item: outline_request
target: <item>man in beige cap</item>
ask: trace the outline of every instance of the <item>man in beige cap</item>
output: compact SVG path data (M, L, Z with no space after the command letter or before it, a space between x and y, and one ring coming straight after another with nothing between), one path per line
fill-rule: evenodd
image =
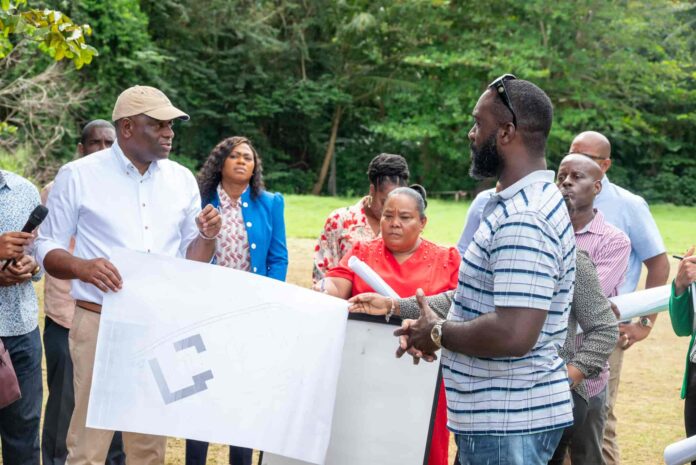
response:
M124 91L118 98L112 115L116 126L117 140L111 147L65 165L59 172L47 203L49 215L42 225L36 247L38 260L49 273L58 279L72 279L72 295L76 302L75 314L69 334L70 352L74 367L75 406L68 433L68 457L66 463L70 465L103 464L114 432L85 427L103 295L108 292L117 292L123 285L118 269L108 260L114 247L124 247L142 252L176 256L207 262L212 258L221 223L218 212L210 204L201 211L199 191L193 175L184 167L167 159L172 147L174 119L189 119L185 113L174 107L164 93L152 87L134 86ZM164 464L166 438L133 433L122 433L128 464ZM72 256L68 251L70 239L75 236L75 248Z

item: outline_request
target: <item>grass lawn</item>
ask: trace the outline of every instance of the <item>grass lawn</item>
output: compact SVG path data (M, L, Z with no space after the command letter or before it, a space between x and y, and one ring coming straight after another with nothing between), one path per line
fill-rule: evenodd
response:
M340 198L309 196L289 195L285 197L287 234L289 238L312 239L317 238L329 213L334 209L355 204L360 198ZM696 208L670 205L656 205L651 208L669 253L681 255L688 247L696 242ZM437 243L451 245L456 243L463 229L469 202L457 202L434 199L429 201L427 212L429 220L424 233L425 237Z

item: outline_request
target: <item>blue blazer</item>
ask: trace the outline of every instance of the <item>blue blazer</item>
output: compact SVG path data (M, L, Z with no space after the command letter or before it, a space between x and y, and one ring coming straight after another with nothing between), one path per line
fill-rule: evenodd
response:
M286 279L288 264L288 255L284 219L284 201L281 194L262 191L256 199L251 196L251 189L247 188L241 197L242 205L242 212L250 248L251 272L264 276L282 281ZM202 199L202 208L209 203L218 209L221 201L215 189L210 199Z

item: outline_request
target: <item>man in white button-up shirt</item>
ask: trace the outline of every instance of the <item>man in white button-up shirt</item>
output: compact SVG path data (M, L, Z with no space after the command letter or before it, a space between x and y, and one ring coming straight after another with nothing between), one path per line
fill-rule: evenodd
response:
M123 92L116 102L112 116L117 129L117 142L110 148L67 164L59 171L47 203L49 215L41 227L37 244L37 257L44 268L54 277L73 280L71 293L77 305L69 336L71 357L74 365L75 407L68 433L68 465L103 464L114 432L86 428L86 417L103 295L107 292L116 292L123 286L120 274L108 258L115 247L204 261L211 259L215 249L215 239L222 225L218 212L210 204L201 211L199 191L193 175L184 167L168 159L174 134L172 124L175 119L189 119L188 115L173 106L162 92L151 87L135 86ZM167 438L124 432L123 439L129 464L163 464ZM73 235L76 240L74 255L67 252Z

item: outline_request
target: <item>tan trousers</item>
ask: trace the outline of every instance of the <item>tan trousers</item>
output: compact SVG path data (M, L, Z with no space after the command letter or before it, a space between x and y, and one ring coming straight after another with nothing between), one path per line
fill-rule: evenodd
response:
M624 354L624 350L617 346L609 357L610 375L608 386L607 405L607 416L602 447L603 457L606 465L620 465L620 452L616 433L617 419L614 413L614 407L616 403Z
M86 420L89 396L90 392L100 318L99 314L86 310L77 306L74 318L69 334L69 342L70 352L74 367L74 375L75 407L69 427L67 439L68 455L66 465L91 465L104 464L114 431L86 428ZM123 432L123 439L127 465L164 465L166 437Z

